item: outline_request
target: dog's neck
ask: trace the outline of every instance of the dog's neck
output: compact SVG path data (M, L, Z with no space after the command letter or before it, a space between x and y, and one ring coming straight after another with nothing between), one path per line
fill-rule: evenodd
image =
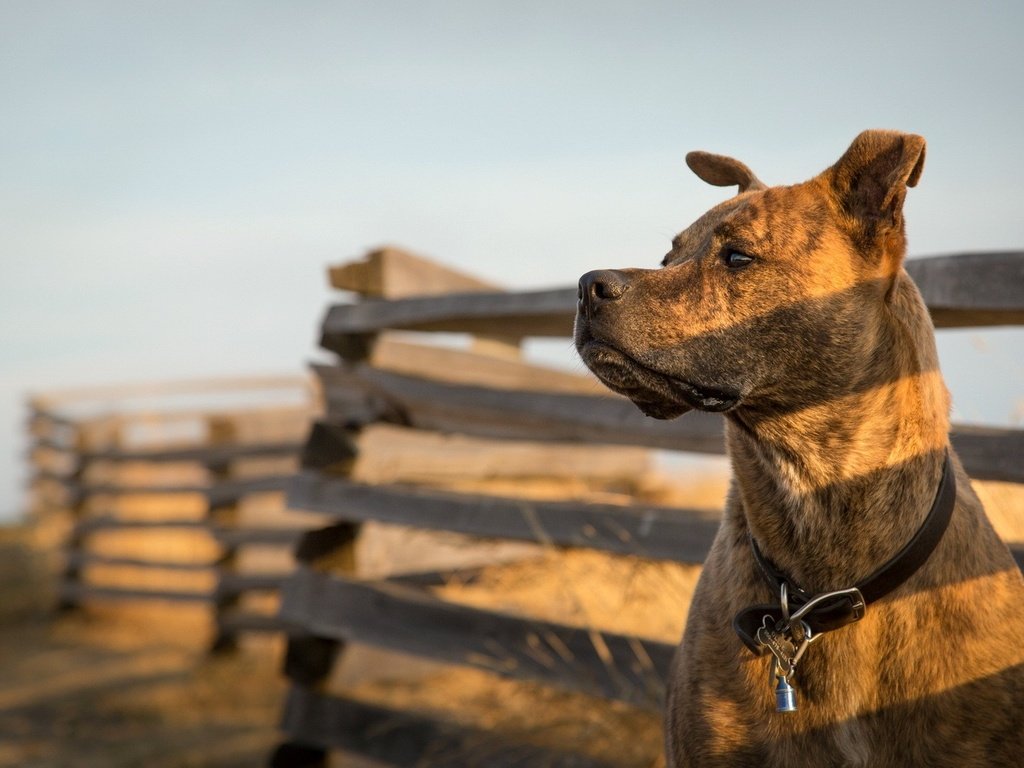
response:
M891 307L880 315L875 333L864 340L872 365L848 374L848 387L823 402L804 406L793 403L756 413L738 413L728 421L727 438L735 479L731 509L758 542L763 552L803 588L816 591L849 587L868 576L891 557L912 537L928 513L940 478L948 437L948 394L940 376L930 319L915 287L904 274L890 297Z

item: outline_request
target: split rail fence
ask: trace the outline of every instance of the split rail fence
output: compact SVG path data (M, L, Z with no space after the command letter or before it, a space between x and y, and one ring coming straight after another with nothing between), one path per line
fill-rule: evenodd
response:
M241 632L280 631L274 595L293 566L291 550L309 521L284 508L284 487L296 470L297 459L317 403L312 381L303 377L266 377L98 388L37 395L30 402L32 516L48 550L56 553L58 603L64 609L115 602L207 603L213 606L214 650L233 648Z
M292 628L284 670L292 682L283 715L284 740L270 760L274 766L321 766L338 750L390 765L467 765L483 734L453 716L367 703L337 685L337 669L362 644L607 700L639 709L658 709L674 644L449 600L436 587L445 580L445 566L415 569L408 562L377 573L360 566L360 542L373 524L460 534L475 540L520 542L549 550L591 549L642 560L701 563L717 527L717 516L706 511L634 501L630 504L543 498L471 482L495 471L489 456L523 456L501 447L530 445L550 473L592 470L591 489L613 484L614 453L637 460L636 450L661 449L716 455L724 453L721 417L696 412L669 423L644 418L628 401L608 394L587 378L525 363L518 353L525 338L571 336L577 290L506 292L395 250L383 250L359 262L331 269L332 286L357 293L357 300L330 306L322 325L322 346L337 355L335 364L315 366L326 403L325 415L312 426L302 456L302 467L288 488L288 506L321 516L321 527L304 535L297 546L298 569L284 582L280 616ZM913 260L908 265L939 328L1024 324L1024 253L985 253ZM972 479L1024 483L1024 430L954 426L952 441ZM609 765L574 742L555 748L501 736L500 717L481 765ZM417 455L425 465L437 460L436 474L360 476L359 463L392 449L410 465L417 457L394 445L453 438L479 442L463 453L433 457L428 449ZM435 335L446 341L472 337L469 349L422 340ZM464 484L439 482L445 459ZM466 562L451 569L469 579ZM383 429L390 438L374 442L370 437ZM1015 557L1024 563L1024 547L1014 546Z

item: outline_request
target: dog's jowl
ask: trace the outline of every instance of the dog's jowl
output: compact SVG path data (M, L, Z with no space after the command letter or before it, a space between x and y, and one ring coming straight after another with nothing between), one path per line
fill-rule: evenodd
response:
M686 157L691 170L710 184L738 187L738 193L703 215L674 238L658 269L597 270L581 277L575 340L580 356L599 379L654 418L675 418L694 408L723 413L733 476L723 521L703 569L669 685L666 722L668 761L671 766L1024 766L1024 581L1008 550L994 532L949 442L949 397L940 374L930 316L905 269L904 197L921 178L926 144L920 136L875 130L862 133L833 166L801 185L767 187L740 161L699 151Z

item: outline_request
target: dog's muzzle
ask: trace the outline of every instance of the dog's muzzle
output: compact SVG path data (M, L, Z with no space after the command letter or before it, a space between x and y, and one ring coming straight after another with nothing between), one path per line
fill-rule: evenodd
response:
M654 368L639 361L615 340L615 313L624 310L624 300L633 287L627 274L614 270L599 270L586 273L579 279L575 340L581 358L600 380L611 389L631 399L645 415L663 419L675 418L691 408L719 413L733 408L740 400L739 394L718 388L702 386Z

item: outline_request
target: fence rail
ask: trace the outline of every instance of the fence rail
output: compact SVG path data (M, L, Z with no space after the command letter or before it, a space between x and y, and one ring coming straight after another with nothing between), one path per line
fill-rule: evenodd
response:
M289 548L306 528L259 528L245 511L254 499L276 497L279 509L316 405L312 382L303 376L164 383L124 387L94 388L34 396L29 421L35 522L51 532L60 551L58 598L63 609L113 601L191 602L212 605L215 649L233 648L241 631L281 629L273 604L262 616L246 603L249 596L276 593L288 572L237 572L243 547L254 542ZM197 409L196 400L213 403Z
M392 424L410 432L456 434L479 440L593 450L598 445L632 446L716 455L724 453L721 417L695 412L671 423L644 419L627 400L607 395L589 379L530 365L516 358L516 344L530 336L571 336L576 289L508 293L393 249L330 271L333 286L362 294L360 301L332 306L323 320L321 345L339 355L336 365L315 365L326 403L326 415L311 428L302 457L302 468L289 484L288 504L320 516L327 528L306 534L297 546L301 565L284 584L281 616L292 629L286 672L293 680L282 723L287 737L272 759L274 766L324 765L330 750L339 749L406 766L428 753L445 717L408 711L395 712L356 700L327 682L352 645L362 643L642 707L659 701L673 647L669 643L485 607L462 605L425 585L413 586L396 578L363 577L356 552L367 523L467 534L479 540L515 540L557 550L580 548L645 559L701 563L717 527L719 517L706 511L635 501L631 504L539 499L487 490L485 473L467 464L464 477L481 485L470 490L396 481L361 481L356 467L373 455L363 448L363 435L377 424ZM912 260L907 267L921 289L937 326L944 328L1024 323L1024 253L990 253ZM951 438L969 473L978 480L1024 483L1024 430L956 425ZM393 331L466 334L504 345L496 348L474 342L470 351L396 341ZM366 736L381 718L414 723L408 751L396 755ZM417 281L429 287L430 296L415 296ZM1014 555L1024 564L1024 547L1014 544Z

